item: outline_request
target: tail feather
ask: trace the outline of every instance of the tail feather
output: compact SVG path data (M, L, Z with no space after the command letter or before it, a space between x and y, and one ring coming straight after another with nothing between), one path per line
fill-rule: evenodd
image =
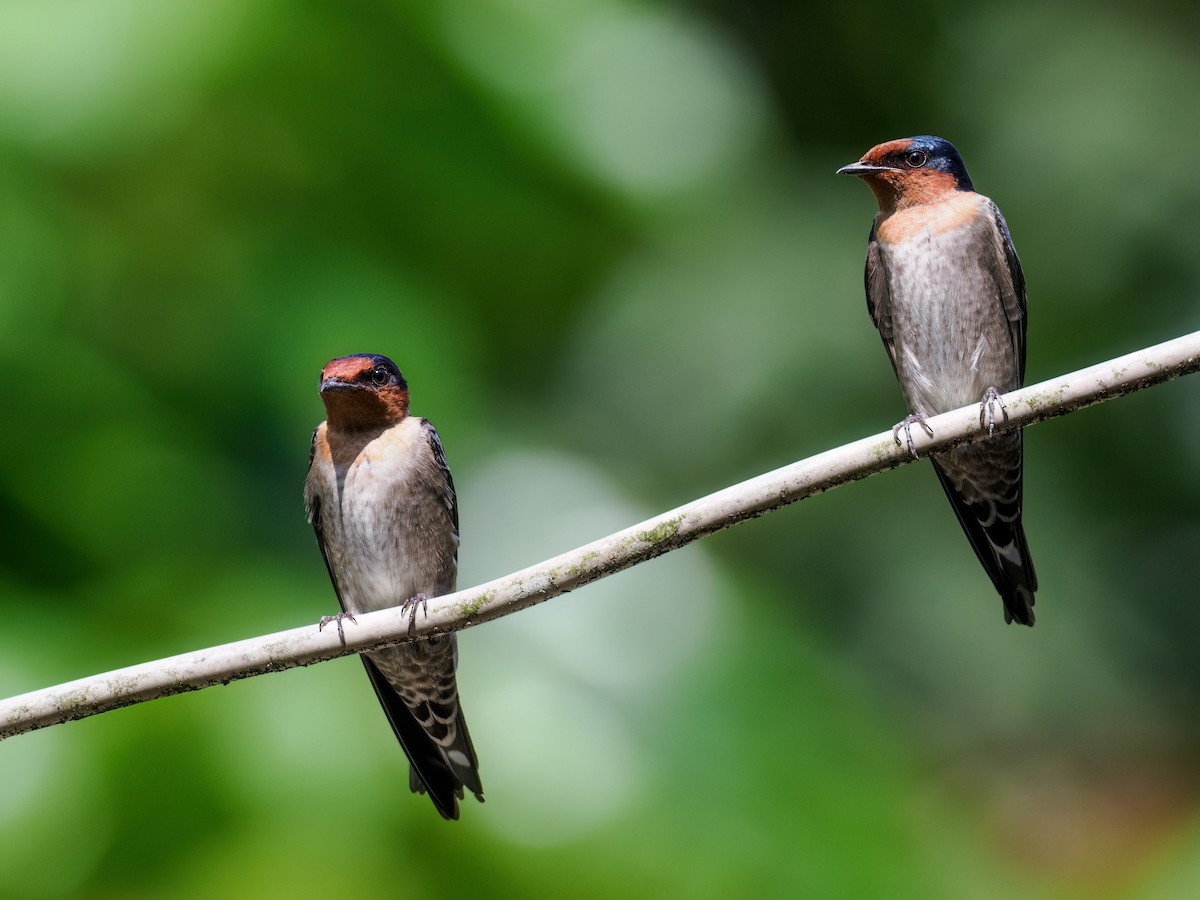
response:
M438 811L445 819L459 819L459 801L464 795L464 787L470 790L481 803L484 799L482 785L478 773L478 762L458 700L452 667L439 678L414 685L405 681L397 687L380 666L378 657L421 646L422 641L361 657L377 696L410 763L409 787L415 793L427 793ZM386 670L394 677L398 671L413 672L414 665L398 668L387 658Z
M934 469L972 547L1004 603L1006 622L1033 626L1035 618L1033 610L1037 580L1022 524L1022 437L1020 431L996 436L986 441L961 447L933 456Z

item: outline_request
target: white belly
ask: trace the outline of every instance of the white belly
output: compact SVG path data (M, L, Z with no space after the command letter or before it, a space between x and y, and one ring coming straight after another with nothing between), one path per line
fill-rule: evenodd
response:
M979 401L989 386L1004 391L1017 387L1017 360L995 275L986 265L977 240L968 228L936 234L922 234L900 244L880 246L883 262L888 272L897 373L911 410L933 415Z

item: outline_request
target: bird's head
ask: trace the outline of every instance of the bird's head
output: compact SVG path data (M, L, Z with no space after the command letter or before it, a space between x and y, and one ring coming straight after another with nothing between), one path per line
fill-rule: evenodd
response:
M882 143L869 150L858 162L842 167L836 173L862 177L874 193L882 210L886 212L938 201L957 191L973 191L973 186L962 159L955 147L944 139L933 136L916 136Z
M320 374L319 391L326 410L330 427L342 430L359 430L388 427L401 421L408 415L409 399L408 385L395 363L387 357L376 354L361 354L336 358L327 363Z

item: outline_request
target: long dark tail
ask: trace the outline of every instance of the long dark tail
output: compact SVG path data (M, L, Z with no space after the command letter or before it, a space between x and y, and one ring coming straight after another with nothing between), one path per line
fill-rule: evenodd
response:
M1006 621L1032 626L1035 618L1033 608L1038 583L1022 525L1022 433L1018 431L999 435L982 442L964 446L933 456L934 468L959 521L981 563L991 579L1004 604Z
M481 803L484 798L478 771L478 760L460 707L452 668L435 674L426 668L420 674L433 676L429 681L413 683L411 660L405 668L410 676L402 681L405 697L394 687L376 662L365 655L361 657L377 696L410 763L410 788L417 793L428 793L437 810L445 819L459 819L459 801L464 795L464 787L470 790ZM403 648L420 648L425 642L416 642ZM433 640L445 642L450 639L444 637ZM375 654L387 654L401 648Z

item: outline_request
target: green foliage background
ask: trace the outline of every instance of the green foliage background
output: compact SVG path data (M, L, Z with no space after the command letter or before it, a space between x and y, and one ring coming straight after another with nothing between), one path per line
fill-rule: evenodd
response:
M313 621L336 605L300 503L320 366L333 355L379 351L396 359L412 383L415 410L438 424L460 489L463 585L495 577L735 481L887 427L905 412L861 295L861 262L874 200L863 186L832 174L876 142L913 133L939 133L959 145L977 185L1004 208L1030 283L1032 382L1196 329L1200 293L1197 9L1187 4L982 3L924 9L891 4L462 0L429 3L197 0L12 0L0 7L0 377L5 397L0 462L0 693L7 696L124 665ZM488 796L450 824L407 790L406 764L354 659L139 706L0 743L0 869L5 897L662 897L1179 898L1200 891L1195 556L1200 545L1198 384L1193 378L1040 426L1027 433L1027 527L1041 582L1036 630L1011 628L927 467L918 464L789 508L539 608L463 634L460 682Z

